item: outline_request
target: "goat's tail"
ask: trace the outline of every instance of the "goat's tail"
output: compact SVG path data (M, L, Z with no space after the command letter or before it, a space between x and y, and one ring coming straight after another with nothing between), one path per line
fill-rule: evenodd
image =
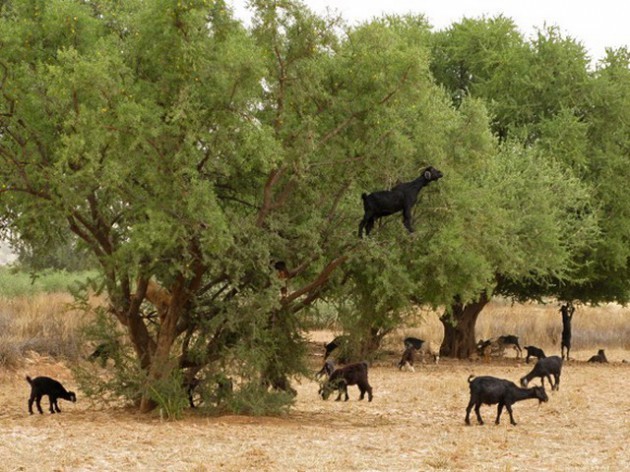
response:
M471 374L468 378L468 383L471 383L472 379L476 376L473 374Z
M26 378L26 379L28 382L28 383L32 385L32 381L31 377L27 375Z
M363 201L365 201L365 200L368 195L367 193L362 193L362 195L361 196Z

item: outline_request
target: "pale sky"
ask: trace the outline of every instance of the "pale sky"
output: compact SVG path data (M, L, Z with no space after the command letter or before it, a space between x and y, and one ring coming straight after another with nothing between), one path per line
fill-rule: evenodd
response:
M570 36L583 44L594 62L604 57L606 47L630 46L630 28L627 23L630 18L630 3L625 0L576 0L572 1L560 0L404 0L303 0L304 3L317 13L324 13L328 7L337 12L348 22L353 23L363 21L386 14L403 14L407 13L424 14L432 26L438 31L465 17L495 16L499 14L512 18L526 38L531 38L535 31L546 24L558 26L564 36ZM247 18L244 6L247 0L233 0L235 12L240 18Z

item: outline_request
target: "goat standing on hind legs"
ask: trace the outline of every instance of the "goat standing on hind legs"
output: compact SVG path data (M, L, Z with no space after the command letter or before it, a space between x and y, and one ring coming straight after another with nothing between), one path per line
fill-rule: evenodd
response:
M562 359L565 359L565 354L564 352L566 348L566 360L569 361L569 354L571 346L571 336L572 338L571 324L572 318L575 311L574 305L570 302L561 306L560 310L562 317L563 328L562 332L561 349L561 355Z
M362 195L364 210L364 215L359 227L359 237L362 238L364 229L368 237L372 230L376 219L402 211L403 215L403 222L409 233L413 233L413 228L411 224L411 211L416 202L419 191L425 186L431 182L437 180L443 176L442 172L430 166L425 169L420 177L412 181L399 184L390 190L380 191L374 192L370 194L363 193Z

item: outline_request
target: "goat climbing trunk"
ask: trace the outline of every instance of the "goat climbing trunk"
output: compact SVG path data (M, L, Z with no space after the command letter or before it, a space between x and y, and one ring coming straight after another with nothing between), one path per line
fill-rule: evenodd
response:
M489 301L488 297L485 293L480 296L478 301L472 303L464 304L457 301L452 304L450 314L444 314L440 319L444 327L444 337L440 352L440 356L453 357L461 359L467 358L476 351L475 326L480 313Z

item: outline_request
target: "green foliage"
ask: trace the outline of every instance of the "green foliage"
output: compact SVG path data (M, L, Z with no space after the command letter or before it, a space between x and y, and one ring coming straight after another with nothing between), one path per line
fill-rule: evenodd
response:
M40 293L64 293L81 284L91 277L95 277L97 273L94 271L70 272L63 270L45 270L33 272L16 267L0 267L0 294L5 297L10 298L22 296L30 296Z
M627 295L627 203L623 193L628 142L627 51L612 52L595 74L588 73L583 47L554 28L543 29L534 41L526 42L509 18L466 19L443 32L433 33L424 17L384 17L351 28L333 17L320 17L298 2L252 1L253 27L245 30L222 0L95 1L3 2L0 7L0 181L0 230L35 255L68 241L98 266L98 282L108 297L108 310L96 323L104 341L110 331L120 347L105 379L91 381L92 389L139 402L143 411L159 405L168 417L181 415L181 390L176 384L183 374L200 373L205 380L220 376L248 379L234 395L234 409L257 413L287 402L288 397L263 390L291 391L290 380L305 372L303 331L314 322L305 311L322 299L339 311L328 316L360 337L360 355L372 353L384 335L400 324L413 304L450 307L456 299L462 306L492 291L523 299L550 295L623 300ZM414 211L415 234L408 235L397 216L382 219L369 239L358 241L355 235L362 211L360 195L414 179L427 164L440 168L445 177L422 191Z
M185 389L182 388L182 378L179 371L173 370L173 375L168 377L162 378L148 386L149 390L149 396L156 402L160 417L164 417L169 420L176 420L181 419L184 410L189 404Z

